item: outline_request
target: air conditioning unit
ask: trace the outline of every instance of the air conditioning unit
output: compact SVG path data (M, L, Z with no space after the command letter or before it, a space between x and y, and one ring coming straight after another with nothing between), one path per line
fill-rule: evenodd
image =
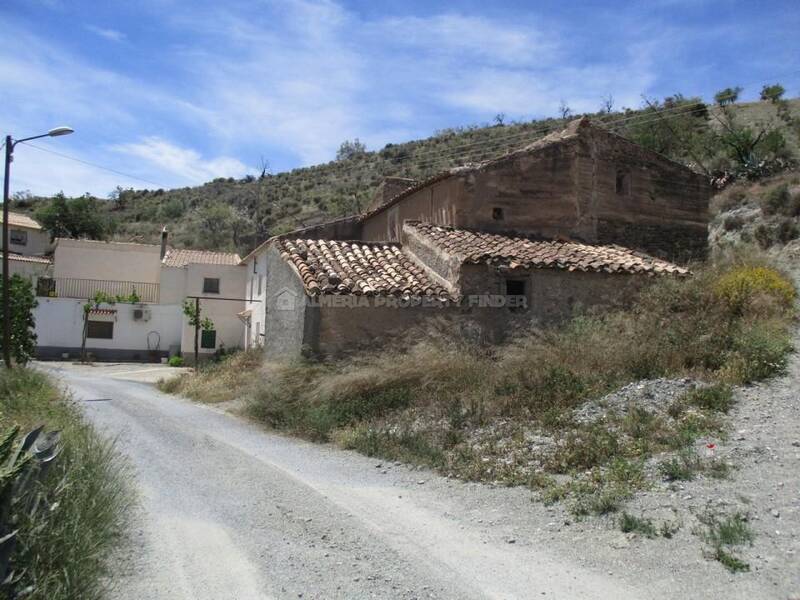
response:
M134 308L133 311L133 321L149 321L151 317L151 312L149 309L141 308Z

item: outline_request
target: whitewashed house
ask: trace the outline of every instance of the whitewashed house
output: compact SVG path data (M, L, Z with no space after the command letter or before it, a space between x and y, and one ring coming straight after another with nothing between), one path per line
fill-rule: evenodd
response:
M184 302L199 303L201 316L210 318L215 326L214 330L198 332L198 354L201 359L218 351L241 347L244 326L238 315L244 307L245 270L238 254L195 250L180 250L168 249L162 262L161 275L162 302L169 303L178 302L182 307ZM180 348L185 358L193 360L195 330L184 317L180 339Z
M240 261L246 274L245 299L244 308L240 315L245 325L243 347L246 349L264 346L266 315L266 294L267 262L265 256L265 249L260 246Z
M48 253L51 247L49 235L35 219L21 213L9 212L9 254L17 254L31 256L42 256ZM2 214L0 214L0 223L2 223Z
M199 335L200 355L206 357L222 349L240 346L243 335L243 325L236 314L243 309L244 272L238 254L174 249L167 246L167 233L163 231L161 245L65 239L56 239L51 278L41 278L37 287L39 305L36 310L37 356L44 359L76 358L80 354L84 323L83 312L88 300L100 292L118 301L101 303L88 313L86 349L93 357L102 360L154 361L181 353L189 360L193 359L194 333L183 310L184 302L199 297L201 313L213 320L215 329Z
M49 235L36 220L21 213L9 212L9 271L11 275L17 274L29 279L36 285L38 278L50 276L52 269L52 260L45 254L51 250ZM2 224L2 213L0 213L0 224ZM3 254L0 250L0 259Z

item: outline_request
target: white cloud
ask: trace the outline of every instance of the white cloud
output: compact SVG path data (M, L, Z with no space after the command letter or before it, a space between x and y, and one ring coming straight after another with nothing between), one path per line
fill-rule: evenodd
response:
M467 64L472 59L510 66L540 64L554 59L559 43L558 39L545 30L532 26L500 22L481 17L452 14L444 14L428 17L413 17L391 18L375 23L373 30L391 45L408 46L424 51L427 55L445 55Z
M330 161L342 140L359 137L375 150L386 143L427 136L435 129L489 120L498 112L511 118L554 115L562 98L577 112L596 110L603 96L613 95L617 106L639 104L639 95L658 83L655 74L669 68L684 69L670 52L687 41L643 14L627 21L608 10L607 21L588 24L546 20L531 11L503 18L448 12L426 16L368 17L330 1L282 1L213 3L197 0L191 11L167 10L163 2L141 4L141 21L155 20L162 45L134 49L134 43L118 46L137 54L126 55L125 64L147 67L118 72L53 41L47 41L0 16L0 35L7 37L13 31L17 42L0 55L0 78L8 90L0 107L0 119L22 135L66 122L78 131L65 147L68 153L168 186L192 184L222 176L241 176L260 154L283 166ZM30 153L18 175L32 184L25 187L87 191L103 195L117 185L142 185L81 165ZM88 30L111 41L125 41L122 31L87 25Z
M164 173L171 180L177 178L183 180L184 184L189 183L195 185L220 177L241 177L247 173L247 167L237 159L229 157L217 157L210 159L205 159L195 150L178 146L166 140L154 136L144 138L140 142L117 145L111 148L113 151L127 155L132 158L145 161L158 171Z
M117 30L109 28L103 28L91 25L86 25L86 29L95 34L110 41L117 42L124 41L126 37L125 34Z

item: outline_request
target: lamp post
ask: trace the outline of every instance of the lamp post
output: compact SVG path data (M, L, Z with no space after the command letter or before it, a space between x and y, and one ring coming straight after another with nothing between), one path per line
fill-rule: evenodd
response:
M9 248L9 190L10 166L13 159L13 150L18 143L46 137L54 137L66 135L73 133L73 129L63 126L52 129L45 134L15 140L8 134L5 139L5 173L3 195L2 249L2 276L3 290L2 294L3 312L3 357L6 368L11 368L11 322L10 299Z

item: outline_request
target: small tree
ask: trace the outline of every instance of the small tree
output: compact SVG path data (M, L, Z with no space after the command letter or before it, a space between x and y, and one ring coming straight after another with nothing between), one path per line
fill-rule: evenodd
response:
M63 193L59 193L45 206L36 211L36 217L51 234L51 240L58 237L75 238L104 239L110 230L110 223L101 216L102 212L97 199L87 194L77 198L68 199Z
M184 301L183 312L188 318L189 325L194 328L194 365L197 369L199 356L199 331L211 331L215 329L215 325L212 320L207 317L202 317L199 300L198 298L194 302L188 299Z
M33 311L38 304L30 281L15 273L10 279L9 286L10 296L11 330L10 350L15 361L19 364L25 364L34 356L37 336L34 331L35 323ZM0 338L0 350L4 341ZM0 281L0 294L2 291L2 281Z
M738 86L732 88L730 87L723 89L715 94L714 99L717 104L721 106L732 104L736 102L743 88Z
M571 108L567 105L566 101L562 99L560 102L558 110L562 120L566 120L572 116L572 112Z
M768 100L772 102L778 102L782 97L785 93L785 89L781 84L776 83L771 85L764 85L761 91L760 96L761 100Z
M98 309L100 305L104 303L114 305L118 299L102 291L96 291L93 297L89 298L83 306L83 324L82 331L81 354L81 361L82 363L86 362L86 342L88 331L88 317L92 310Z
M366 146L357 138L351 141L349 140L342 142L336 154L336 160L340 161L352 159L364 155L366 152Z

